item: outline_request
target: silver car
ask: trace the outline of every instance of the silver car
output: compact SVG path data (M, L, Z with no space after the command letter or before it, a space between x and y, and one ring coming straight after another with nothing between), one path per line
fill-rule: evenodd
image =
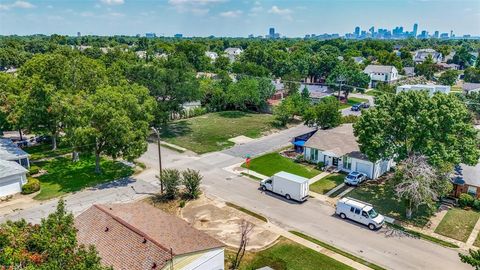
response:
M358 185L364 181L366 180L366 175L363 173L362 173L355 171L351 171L344 179L344 183L347 185L357 186Z

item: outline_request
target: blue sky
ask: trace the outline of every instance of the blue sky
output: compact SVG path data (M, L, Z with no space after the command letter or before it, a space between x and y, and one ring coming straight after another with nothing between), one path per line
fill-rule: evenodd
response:
M371 26L390 29L398 25L410 31L416 21L419 25L419 30L448 32L452 29L458 36L467 33L480 36L480 0L289 0L111 0L0 0L0 34L15 34L22 35L38 33L49 34L53 33L74 35L79 31L84 35L88 34L105 35L123 34L132 35L154 32L158 35L170 36L176 33L182 33L186 36L230 36L265 35L272 26L283 35L293 37L307 34L338 33L352 32L356 25L366 30Z

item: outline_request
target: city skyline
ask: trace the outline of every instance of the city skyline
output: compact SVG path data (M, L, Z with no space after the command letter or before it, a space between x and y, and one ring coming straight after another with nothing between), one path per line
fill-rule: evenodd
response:
M352 33L355 26L368 30L372 26L383 29L393 29L398 25L410 30L412 24L419 23L418 31L427 30L433 35L436 31L450 33L451 30L459 36L466 34L480 36L480 1L470 0L451 1L437 0L403 0L388 2L371 0L349 1L281 1L265 0L261 1L247 0L243 1L223 0L165 0L161 1L103 0L70 1L60 0L26 1L0 0L0 16L2 20L0 27L0 34L5 35L51 34L56 33L74 36L79 32L85 35L130 35L154 33L158 36L172 36L180 32L185 36L222 36L245 37L251 34L265 36L269 27L275 27L282 35L289 37L303 37L307 34L340 33L338 34Z

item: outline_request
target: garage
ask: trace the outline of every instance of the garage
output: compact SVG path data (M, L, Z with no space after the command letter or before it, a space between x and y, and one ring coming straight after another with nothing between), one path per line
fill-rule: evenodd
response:
M372 174L371 176L372 170L372 165L371 163L369 164L357 161L356 164L356 171L366 174L369 178L372 178Z
M0 160L0 197L3 197L15 194L21 192L21 188L26 182L26 176L27 170L16 162L10 161Z

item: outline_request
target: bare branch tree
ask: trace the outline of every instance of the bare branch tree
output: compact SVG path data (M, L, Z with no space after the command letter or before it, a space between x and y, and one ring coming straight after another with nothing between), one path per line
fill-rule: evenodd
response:
M241 235L240 244L235 257L232 263L231 268L233 270L234 270L238 269L243 258L245 254L247 245L249 240L249 236L255 225L245 220L242 220L242 222L240 225L240 231Z
M438 182L441 177L439 177L435 169L427 162L427 158L422 155L412 155L403 161L398 168L395 174L395 178L397 182L394 189L397 197L405 200L406 204L406 217L411 218L414 206L417 210L419 206L425 204L430 205L439 195L434 186L436 182Z

